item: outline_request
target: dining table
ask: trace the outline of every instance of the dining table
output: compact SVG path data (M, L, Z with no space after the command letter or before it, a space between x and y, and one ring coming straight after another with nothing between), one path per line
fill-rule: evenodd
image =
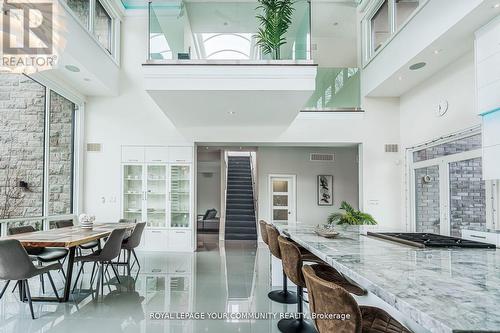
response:
M69 249L67 260L66 279L63 297L59 299L41 298L38 300L68 302L71 291L71 285L76 249L78 246L89 242L102 239L108 237L113 230L125 228L129 234L135 227L136 223L95 223L92 228L83 228L79 226L75 226L25 233L0 237L0 240L7 239L17 239L25 248L28 247L34 248L39 247L57 247Z

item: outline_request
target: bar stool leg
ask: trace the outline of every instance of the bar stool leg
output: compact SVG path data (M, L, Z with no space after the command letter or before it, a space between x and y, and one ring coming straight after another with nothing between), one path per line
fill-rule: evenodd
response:
M318 333L314 326L310 321L304 320L303 313L303 288L297 285L297 293L298 297L297 310L298 318L283 319L278 322L278 328L281 332L286 333Z
M272 291L268 293L268 297L272 300L279 303L284 304L297 304L298 300L297 294L296 293L292 291L288 291L287 286L287 282L288 280L286 275L284 271L283 272L283 290L278 290Z

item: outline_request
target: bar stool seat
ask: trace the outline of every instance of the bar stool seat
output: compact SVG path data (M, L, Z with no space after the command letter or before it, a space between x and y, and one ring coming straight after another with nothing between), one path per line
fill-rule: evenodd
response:
M383 310L375 307L365 306L360 306L362 321L363 333L405 333L410 332L404 326Z
M349 293L347 289L329 278L335 279L335 274L327 272L327 268L320 265L307 265L302 268L303 275L308 290L310 309L311 313L322 314L337 314L342 313L350 316L349 320L336 319L315 317L314 322L315 326L319 333L342 332L373 333L412 333L407 328L383 310L375 307L367 306L359 306L353 296ZM350 290L354 290L348 286Z

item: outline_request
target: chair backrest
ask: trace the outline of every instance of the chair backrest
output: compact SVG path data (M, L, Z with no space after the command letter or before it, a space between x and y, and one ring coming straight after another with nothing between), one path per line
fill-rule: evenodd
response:
M55 224L57 229L61 228L70 227L74 226L74 224L72 220L65 220L63 221L56 221Z
M301 269L303 265L300 249L292 242L283 236L279 236L278 239L281 255L283 269L286 275L292 282L298 286L305 287L305 283Z
M315 269L318 265L305 265L302 269L308 291L309 305L311 313L322 314L336 314L345 316L343 321L341 316L339 319L325 318L321 319L319 316L315 316L314 321L316 328L320 333L335 332L351 332L360 333L362 330L362 317L360 309L356 301L349 292L334 283L328 281L321 278L316 274Z
M268 240L267 229L267 225L268 223L263 220L260 220L259 222L259 226L261 234L261 236L263 240L266 245L269 245Z
M103 261L109 261L116 258L119 254L121 250L121 245L127 229L125 228L118 229L114 229L111 233L101 251L99 255L99 259Z
M126 243L128 248L130 249L135 248L140 245L140 243L143 231L146 225L146 222L140 222L142 223L137 223L132 233L127 239Z
M207 210L206 214L205 212L204 220L208 220L213 219L217 216L217 210L215 209L209 209L211 210Z
M275 226L271 224L267 224L266 228L267 232L268 244L270 251L276 258L281 259L281 253L278 238L280 236L279 232Z
M118 222L121 223L135 223L138 221L135 219L128 219L122 218L121 220L120 218Z
M26 233L33 232L37 231L36 230L33 226L29 225L27 225L25 226L13 227L8 229L10 235L14 235Z
M10 239L5 240L0 240L0 279L7 280L23 280L31 277L31 273L35 270L34 266L26 251L18 240Z

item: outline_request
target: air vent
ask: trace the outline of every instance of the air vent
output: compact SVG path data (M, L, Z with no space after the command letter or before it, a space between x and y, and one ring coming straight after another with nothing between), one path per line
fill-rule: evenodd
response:
M334 154L327 154L315 153L311 153L310 156L310 161L334 161Z
M393 153L398 152L398 144L385 144L385 152L389 153Z
M101 151L102 145L99 143L87 143L87 152L99 152Z

